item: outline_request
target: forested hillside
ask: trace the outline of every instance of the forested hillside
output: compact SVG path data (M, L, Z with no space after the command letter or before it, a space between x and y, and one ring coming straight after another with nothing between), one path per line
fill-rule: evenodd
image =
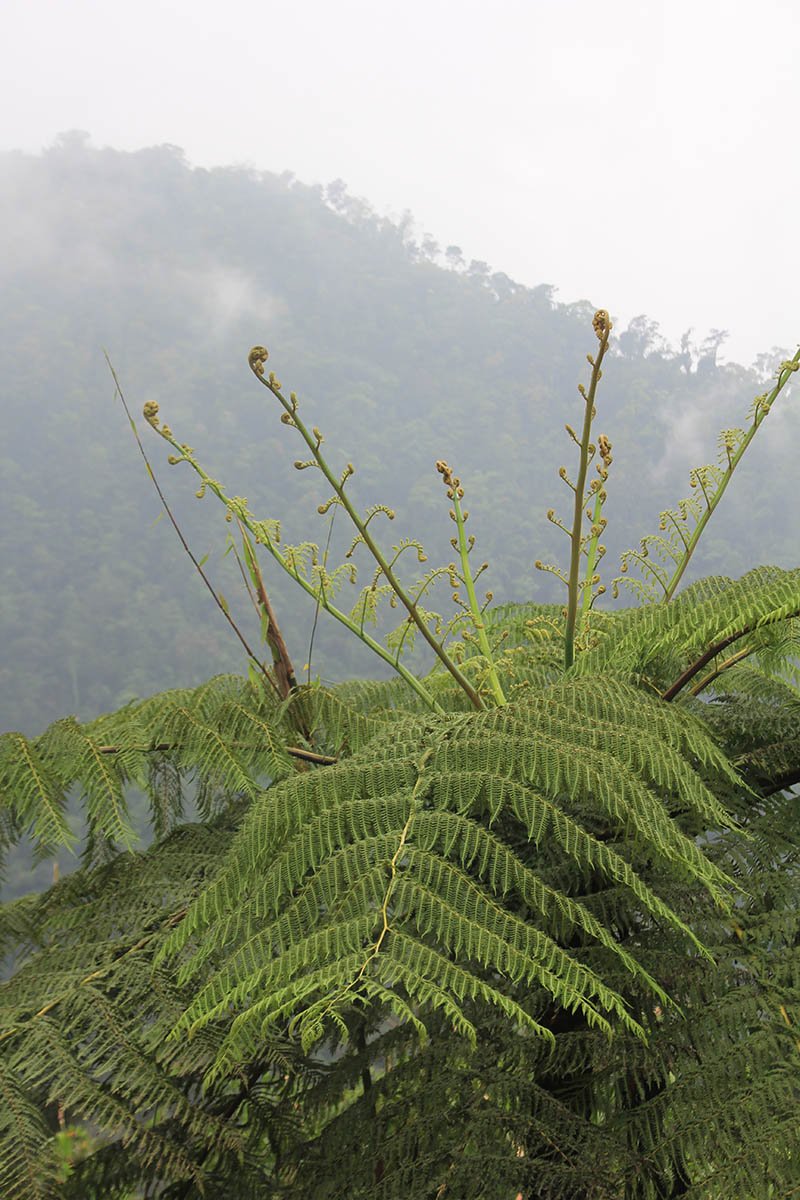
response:
M295 449L246 367L249 346L264 342L283 385L297 392L325 435L331 461L357 467L351 490L358 503L384 502L398 511L389 540L412 534L446 547L450 531L433 462L446 454L468 487L472 529L491 564L485 579L497 600L561 600L555 580L534 570L534 560L556 561L564 551L545 511L558 498L556 468L568 455L562 428L573 402L594 304L614 309L614 295L561 305L548 284L524 287L454 247L438 248L405 218L397 223L379 217L338 182L324 189L248 168L190 169L175 146L130 153L92 149L82 135L66 135L39 157L5 153L0 169L2 468L0 627L4 648L0 727L33 734L70 711L85 720L135 697L243 668L243 655L164 519L153 527L160 510L102 356L106 347L136 414L147 399L158 401L179 437L192 443L205 468L247 499L258 516L282 517L288 539L328 536L309 474L292 470ZM662 344L655 324L644 317L614 332L598 425L614 443L606 563L656 525L660 509L686 493L686 465L714 461L716 430L743 415L781 356L769 355L755 371L716 362L719 338L673 350ZM800 417L790 399L777 405L693 565L696 574L738 574L760 561L789 566L797 562L793 453ZM232 555L222 563L226 532L220 508L194 500L195 483L150 440L148 450L194 548L246 625L250 620ZM375 664L321 620L311 671L335 680L375 671ZM306 659L314 610L270 578L274 601L298 668ZM769 462L768 486L752 484Z

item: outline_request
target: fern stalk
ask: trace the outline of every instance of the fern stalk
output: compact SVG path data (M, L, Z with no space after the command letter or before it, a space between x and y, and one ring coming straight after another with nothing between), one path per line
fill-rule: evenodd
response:
M662 695L662 699L668 702L673 700L677 695L707 663L723 650L741 638L753 633L758 628L778 622L800 617L800 608L785 612L780 612L774 616L749 624L725 637L712 645L694 662L679 677ZM735 657L724 665L728 666L733 664Z
M570 669L574 660L574 637L578 605L580 558L582 546L582 527L584 514L586 477L589 463L589 443L594 410L594 402L597 386L602 375L601 366L608 345L611 323L605 310L598 310L592 323L600 343L597 357L586 356L593 367L588 394L581 384L578 388L585 399L584 421L580 443L580 453L578 474L575 486L573 525L571 535L571 549L568 582L568 598L565 634L565 669Z
M458 476L454 477L447 463L443 461L437 462L437 469L442 476L447 489L447 493L453 505L451 516L457 527L457 537L451 540L459 552L461 564L461 577L467 593L469 608L480 648L489 666L489 682L497 707L505 706L506 700L497 672L491 648L488 641L482 611L478 602L468 555L471 548L465 532L465 524L468 514L461 506L463 491ZM487 603L491 598L491 593L487 593Z
M595 582L595 568L604 551L599 542L603 527L601 523L604 495L602 487L596 492L594 511L591 518L592 523L591 528L592 532L587 550L587 562L581 609L580 630L582 634L593 600L592 588ZM599 586L597 594L602 594L605 590L604 586Z
M700 682L690 689L689 694L693 696L697 696L726 670L748 657L754 652L754 647L748 646L736 652L703 678Z

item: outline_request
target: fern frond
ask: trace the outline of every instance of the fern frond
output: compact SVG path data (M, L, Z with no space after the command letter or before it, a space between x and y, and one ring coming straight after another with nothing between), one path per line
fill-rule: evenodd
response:
M710 763L720 758L702 728L689 735L687 713L665 718L662 729L645 731L654 702L638 693L639 731L592 719L578 707L584 690L577 681L559 693L481 714L393 721L368 739L359 753L319 772L275 785L254 804L220 874L164 943L160 958L187 951L180 978L187 982L213 962L217 966L177 1027L194 1031L234 1011L226 1046L226 1064L247 1058L261 1029L288 1018L296 1021L306 1044L324 1035L327 1020L343 1023L354 1006L399 989L405 1004L447 1005L454 1023L466 1030L463 1003L478 996L506 1010L515 981L525 981L570 1011L579 1009L590 1024L638 1027L616 985L604 980L571 945L600 945L644 988L665 999L659 984L590 911L524 862L509 841L508 818L520 823L532 846L551 828L562 854L581 858L629 893L633 909L646 904L655 919L673 925L677 936L699 945L684 922L640 877L632 862L581 825L581 815L633 839L639 853L655 856L665 870L694 883L723 905L730 899L729 879L671 819L667 798L680 794L680 806L705 824L728 823L725 812L678 748L694 744ZM491 834L467 815L486 805L498 832ZM610 708L620 700L615 683Z
M696 673L707 662L743 637L792 620L800 613L800 571L763 567L749 572L739 580L720 578L705 579L689 587L667 606L647 606L617 615L600 637L595 648L585 652L576 663L576 674L593 673L610 667L616 672L642 673L660 660L690 663Z
M282 725L280 710L271 696L245 679L220 675L195 689L165 692L82 724L73 717L56 722L35 739L9 733L0 737L0 795L5 798L8 843L13 844L25 831L32 833L39 858L52 853L60 845L72 846L76 839L65 817L67 793L75 787L85 812L89 844L99 846L100 858L112 856L118 843L128 848L138 840L130 821L127 794L133 787L145 791L150 800L152 825L159 834L172 829L182 814L184 782L191 780L202 795L252 795L268 781L294 772L286 747L292 728Z

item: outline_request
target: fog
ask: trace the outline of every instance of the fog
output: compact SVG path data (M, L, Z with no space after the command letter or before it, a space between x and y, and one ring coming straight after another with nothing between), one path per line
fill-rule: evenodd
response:
M0 63L0 149L40 150L65 129L86 129L95 144L127 149L174 143L197 165L252 163L257 169L294 171L306 183L341 179L382 213L412 212L421 230L529 286L550 282L563 302L586 298L627 320L645 311L674 344L690 326L700 341L713 329L729 331L719 357L748 363L774 345L793 346L798 338L794 212L800 166L793 152L797 89L794 58L800 17L789 0L768 0L732 15L729 5L675 0L645 5L626 0L605 7L578 0L562 6L501 0L492 5L343 0L335 5L303 0L291 6L233 0L221 7L206 0L142 0L135 8L110 9L96 0L6 0ZM240 283L223 288L234 308L242 294Z

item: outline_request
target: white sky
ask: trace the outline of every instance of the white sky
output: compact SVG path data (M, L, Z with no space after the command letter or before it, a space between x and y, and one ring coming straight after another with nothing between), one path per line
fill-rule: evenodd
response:
M798 252L800 67L800 4L795 0L608 0L605 4L574 0L402 0L118 0L4 0L0 57L0 148L38 151L66 129L86 129L94 143L127 150L167 142L182 146L193 165L246 164L323 184L339 177L383 214L411 210L422 230L526 284L553 283L561 300L590 299L624 321L644 311L672 341L691 325L698 340L715 327L729 330L724 356L745 362L776 344L793 349L800 337Z

